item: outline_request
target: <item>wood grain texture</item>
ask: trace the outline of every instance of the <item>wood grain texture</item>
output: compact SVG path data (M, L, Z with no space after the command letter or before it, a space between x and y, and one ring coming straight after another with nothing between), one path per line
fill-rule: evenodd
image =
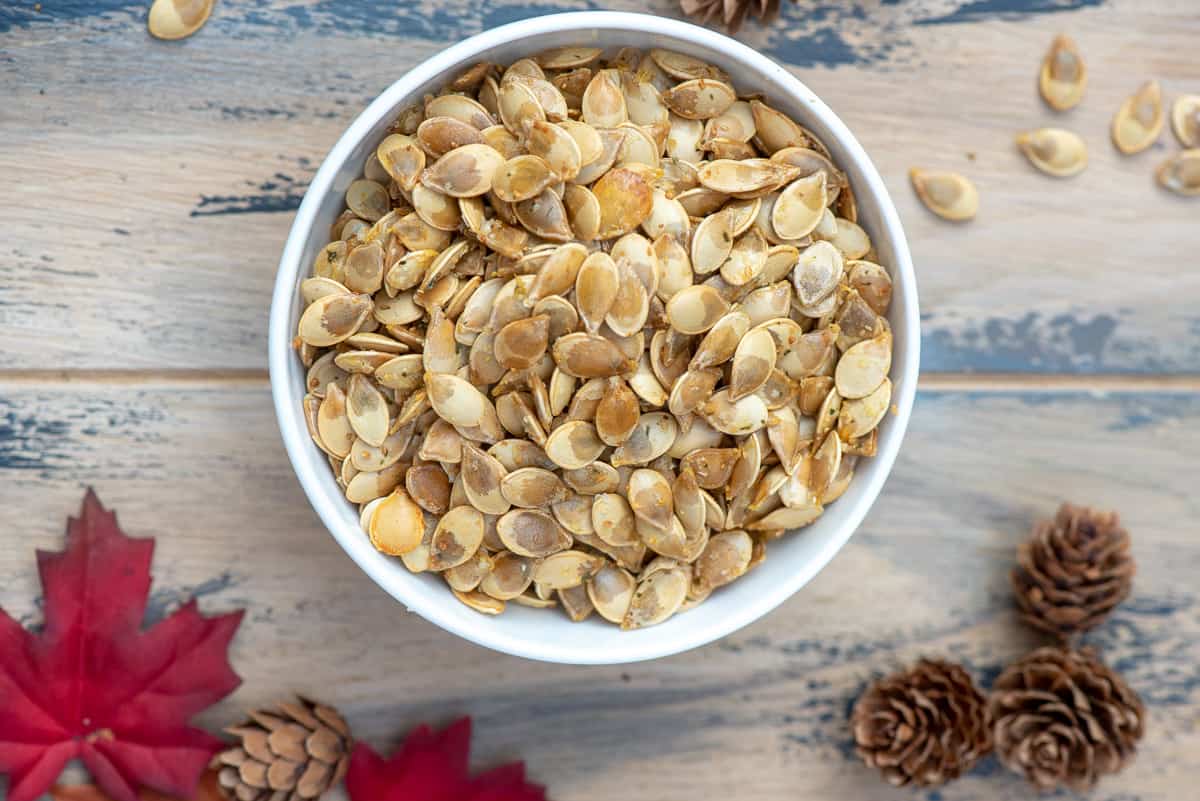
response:
M502 23L546 13L595 7L585 0L428 0L408 5L379 0L272 0L260 3L219 3L211 22L194 38L178 43L155 42L144 33L144 0L74 0L40 5L22 0L0 6L0 83L8 102L0 120L0 173L7 177L0 210L7 227L0 262L0 368L255 369L265 362L265 325L274 268L294 210L323 155L357 112L386 85L445 44ZM784 5L784 20L767 30L749 25L740 38L778 59L827 100L858 135L882 171L909 231L921 287L926 370L942 371L1122 373L1200 372L1200 272L1192 268L1200 245L1197 204L1156 189L1152 168L1177 147L1167 131L1150 153L1120 158L1106 140L1109 115L1144 78L1159 77L1168 96L1200 90L1200 69L1193 58L1200 22L1190 2L1122 0L804 0ZM1064 29L1077 37L1092 77L1085 104L1068 114L1052 114L1035 95L1034 72L1053 34ZM960 170L976 180L984 200L979 221L959 227L940 222L919 207L906 183L913 165ZM1015 150L1011 139L1018 130L1052 124L1075 128L1091 146L1091 167L1067 182L1037 174ZM679 15L672 0L617 0L604 7Z
M221 0L208 26L186 42L158 43L144 33L145 0L16 0L0 4L0 176L0 338L0 603L32 625L40 619L33 550L61 547L64 520L92 484L130 533L158 538L152 616L195 594L207 611L249 608L232 656L246 683L200 722L215 729L294 686L341 706L362 738L387 749L415 722L475 715L478 765L521 757L557 799L821 799L825 801L1026 801L1032 793L990 759L970 777L938 792L889 790L853 758L846 721L851 702L873 676L926 653L963 659L983 683L1037 640L1015 622L1006 581L1014 545L1063 498L1123 511L1140 566L1134 597L1090 639L1148 701L1151 720L1140 759L1089 796L1098 801L1183 801L1200 773L1200 506L1192 487L1200 441L1200 229L1197 204L1157 191L1150 174L1177 145L1166 131L1150 153L1123 159L1107 143L1109 115L1144 78L1159 77L1167 97L1200 91L1200 18L1190 0L801 0L783 5L783 21L765 30L751 24L738 37L785 64L845 118L879 166L909 232L922 294L925 385L895 471L866 523L833 563L794 599L747 629L694 653L627 667L566 667L527 662L472 646L406 612L347 560L307 505L281 449L263 371L270 286L292 215L324 154L362 107L407 69L455 40L515 19L600 6L590 0L265 0L253 4ZM1035 70L1050 39L1063 30L1078 39L1092 76L1085 104L1064 115L1048 111L1034 93ZM984 208L975 224L951 226L924 212L907 186L908 167L960 170L978 183ZM1090 144L1091 166L1066 182L1036 174L1011 144L1016 131L1050 124L1073 128ZM675 0L614 0L603 7L679 16Z
M1126 774L1105 781L1091 797L1100 801L1179 801L1200 769L1200 555L1194 537L1200 507L1189 481L1200 444L1200 397L1187 394L922 393L898 465L865 525L829 567L783 607L730 638L688 654L634 666L585 668L539 664L487 652L410 615L361 574L320 526L297 486L278 440L266 387L0 383L0 527L8 547L0 550L0 603L33 624L39 618L33 550L60 547L64 518L76 511L84 484L93 484L130 534L158 536L152 614L196 593L207 612L245 606L249 609L232 657L246 682L234 697L203 717L214 728L293 687L317 694L344 709L359 735L381 749L418 721L471 713L477 720L479 764L518 757L561 799L633 799L716 798L875 801L913 797L935 801L1026 801L1031 793L990 759L971 777L934 794L889 790L855 760L845 722L849 706L871 676L927 653L963 659L984 683L1033 642L1010 610L1006 575L1016 542L1063 498L1121 510L1134 537L1139 572L1133 597L1104 628L1089 638L1148 701L1151 720L1142 753Z

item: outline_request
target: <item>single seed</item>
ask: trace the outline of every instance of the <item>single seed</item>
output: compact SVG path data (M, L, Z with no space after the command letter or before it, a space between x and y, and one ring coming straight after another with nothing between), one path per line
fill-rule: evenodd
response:
M931 172L914 168L909 171L910 179L919 198L928 209L944 219L952 221L966 221L974 218L978 211L979 199L977 190L969 180L959 174L948 172Z

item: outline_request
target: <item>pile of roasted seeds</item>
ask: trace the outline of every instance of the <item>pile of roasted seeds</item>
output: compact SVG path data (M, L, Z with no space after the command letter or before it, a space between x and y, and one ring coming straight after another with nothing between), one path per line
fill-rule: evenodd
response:
M767 542L812 522L848 487L858 458L875 454L878 425L891 405L890 279L859 224L849 183L815 135L756 97L740 97L722 70L680 53L571 47L538 54L507 66L479 63L422 103L404 110L346 193L346 206L301 290L304 305L295 346L308 371L304 411L313 440L324 451L374 546L417 572L439 572L460 601L481 613L499 614L509 602L540 608L560 605L577 622L594 613L629 630L655 624L701 601L763 560Z

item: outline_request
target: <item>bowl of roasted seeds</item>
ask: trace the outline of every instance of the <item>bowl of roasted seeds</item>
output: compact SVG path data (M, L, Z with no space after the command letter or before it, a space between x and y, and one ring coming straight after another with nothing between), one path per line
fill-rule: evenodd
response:
M318 171L297 214L281 263L270 320L270 379L285 445L305 493L335 538L367 574L412 611L476 643L530 658L572 663L618 663L674 654L733 632L788 599L827 563L862 522L893 464L911 410L918 365L918 313L912 265L897 214L870 160L842 122L802 84L770 59L718 33L668 19L625 13L591 12L544 16L481 33L409 70L351 125Z

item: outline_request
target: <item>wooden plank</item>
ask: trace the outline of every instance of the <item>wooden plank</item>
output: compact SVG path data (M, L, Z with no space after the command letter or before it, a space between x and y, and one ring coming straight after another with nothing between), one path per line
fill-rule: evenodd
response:
M580 668L533 663L482 651L410 615L359 573L309 511L279 444L266 387L252 382L204 385L167 383L125 386L24 382L0 385L0 527L8 547L0 550L0 603L32 624L37 618L33 549L60 547L64 518L76 511L84 485L93 484L132 535L158 535L153 608L158 611L194 592L207 612L249 607L232 658L246 682L233 698L202 718L213 728L296 687L341 706L362 738L384 748L417 721L475 715L479 765L521 756L558 799L633 798L786 798L881 801L897 797L853 759L848 738L846 710L872 675L925 653L963 658L984 681L1036 640L1013 620L1006 579L1014 547L1035 518L1051 513L1061 498L1120 509L1134 535L1139 569L1135 595L1091 642L1100 647L1150 703L1150 726L1141 757L1125 774L1105 781L1093 797L1105 801L1177 801L1200 769L1200 604L1195 526L1200 506L1188 483L1200 443L1200 397L1194 394L1062 394L923 392L897 467L866 524L830 566L794 599L752 626L701 651L627 667ZM1031 792L989 760L977 774L927 799L1025 801Z
M296 205L320 160L352 117L383 87L446 43L514 19L588 6L575 0L393 3L386 0L280 0L251 4L220 3L210 25L186 43L157 43L144 34L143 0L97 0L91 3L6 4L0 11L0 81L9 100L0 121L0 172L8 178L0 203L6 239L0 264L0 368L244 369L264 364L266 313L275 264ZM1200 21L1187 4L1125 0L921 0L895 4L819 1L784 5L782 21L766 30L749 24L740 38L788 64L847 120L880 167L909 231L921 281L927 369L938 371L1133 373L1200 371L1199 275L1181 256L1200 249L1194 204L1156 190L1150 178L1153 166L1176 147L1168 132L1148 154L1119 158L1107 142L1108 116L1144 77L1160 77L1168 96L1200 90L1200 74L1192 57ZM1048 41L1061 29L1076 35L1088 61L1092 80L1083 106L1065 115L1049 113L1033 91L1034 74ZM917 164L960 170L976 179L984 199L980 220L964 227L942 223L919 208L907 185L906 169ZM1071 126L1085 136L1092 150L1092 166L1076 180L1057 181L1033 172L1011 146L1016 130L1050 124ZM618 0L609 7L678 15L673 0Z

